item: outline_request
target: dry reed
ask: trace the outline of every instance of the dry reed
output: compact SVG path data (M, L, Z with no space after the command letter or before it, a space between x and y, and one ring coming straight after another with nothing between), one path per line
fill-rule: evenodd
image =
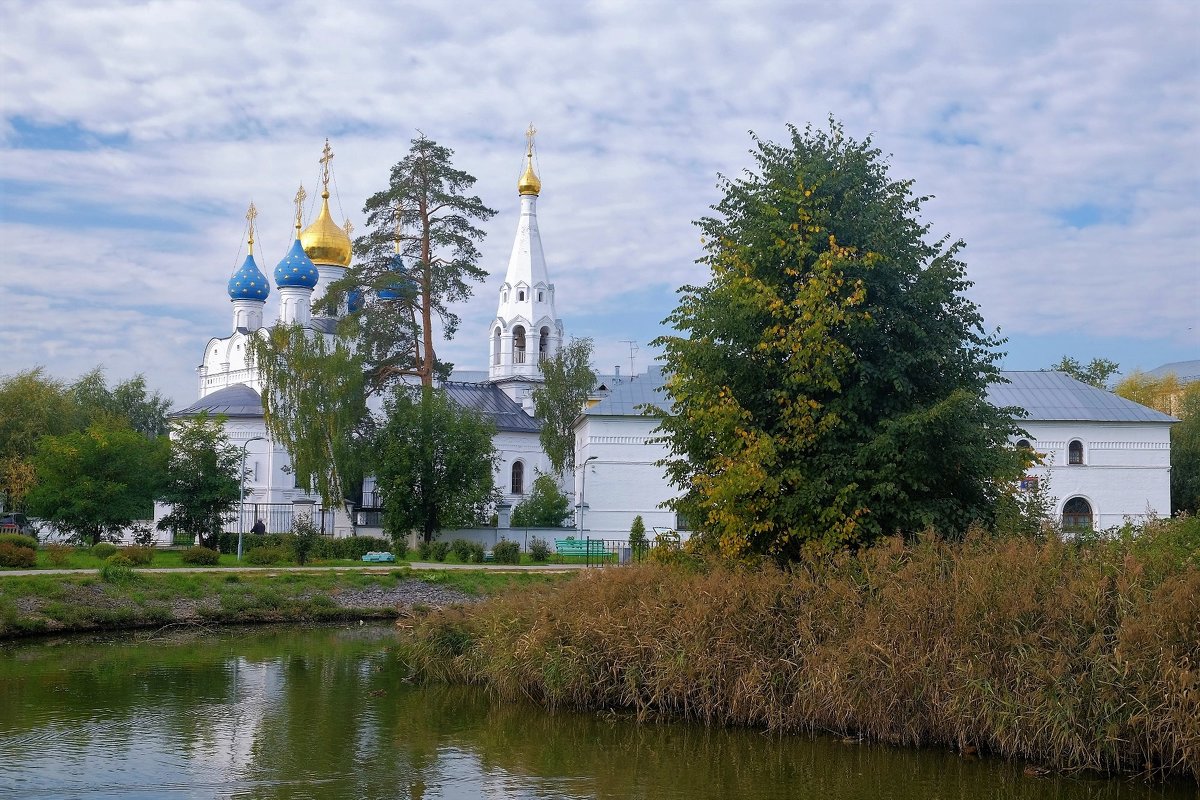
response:
M658 565L591 571L568 583L513 592L477 606L434 613L408 622L407 652L415 670L430 678L486 684L505 696L526 696L552 706L634 709L640 717L666 715L713 724L760 726L773 731L824 731L906 745L945 745L1031 760L1062 770L1188 775L1200 778L1200 519L1158 522L1139 537L1086 544L973 534L954 544L929 535L910 543L895 538L856 553L817 558L781 570L769 565L691 569Z

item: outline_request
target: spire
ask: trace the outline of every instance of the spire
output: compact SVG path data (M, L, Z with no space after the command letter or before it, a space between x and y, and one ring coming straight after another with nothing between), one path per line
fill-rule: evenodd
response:
M520 195L526 195L539 196L541 188L541 182L533 169L533 156L534 138L536 130L531 122L526 132L527 144L527 150L526 154L527 162L525 170L518 183L518 191Z
M352 253L351 241L347 232L333 221L329 208L329 184L331 177L331 162L334 156L328 139L326 139L322 157L320 157L322 189L322 205L317 219L300 234L300 238L306 252L315 263L346 267L350 264Z
M245 216L248 224L248 245L249 251L243 263L231 276L227 284L227 292L234 306L233 329L257 330L262 324L263 307L270 290L268 280L258 267L253 254L253 247L255 239L255 220L258 214L255 204L251 202Z

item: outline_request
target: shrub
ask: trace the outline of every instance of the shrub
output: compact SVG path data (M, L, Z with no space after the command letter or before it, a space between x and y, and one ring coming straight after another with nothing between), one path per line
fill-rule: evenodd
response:
M421 541L417 547L418 558L423 561L427 561L432 560L433 554L433 542L429 541Z
M8 543L18 547L22 547L36 550L38 546L37 538L21 534L13 533L4 533L0 535L0 543Z
M105 560L119 551L117 546L107 542L99 542L91 548L92 555L101 560Z
M475 563L484 563L486 550L484 546L481 542L474 541L470 543L470 560Z
M101 567L99 573L102 581L110 583L125 583L137 578L132 561L124 555L117 554L109 557Z
M135 566L143 566L151 564L154 558L155 551L153 547L149 546L136 545L127 547L120 548L119 555L126 558ZM110 560L117 556L112 556Z
M301 515L294 518L290 540L290 545L296 561L301 566L305 565L320 541L321 534L309 515Z
M60 543L52 543L45 546L45 551L49 560L53 566L61 568L65 567L69 564L74 548Z
M181 561L186 564L201 566L211 566L216 565L219 561L219 554L215 549L200 547L192 547L183 551L181 555Z
M450 550L450 545L448 542L440 541L438 542L433 542L431 546L431 555L433 559L438 562L441 562L445 560Z
M495 561L499 563L516 564L520 562L520 545L514 541L502 541L493 546L493 556Z
M284 563L290 560L291 552L283 546L261 546L252 548L244 553L243 561L248 564L262 566Z
M529 541L529 552L532 559L537 562L544 562L548 560L550 552L549 545L547 541L538 537L535 537Z
M472 542L468 540L460 538L453 541L450 545L450 550L461 563L469 563L473 552Z
M644 522L641 515L636 515L633 521L630 530L629 541L633 558L640 561L645 553L648 543Z
M30 569L36 565L36 551L32 548L20 546L9 542L0 542L0 566Z

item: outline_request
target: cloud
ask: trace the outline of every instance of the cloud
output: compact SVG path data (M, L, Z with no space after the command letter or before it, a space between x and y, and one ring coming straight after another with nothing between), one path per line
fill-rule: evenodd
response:
M1200 12L1193 4L1149 1L1132 14L1123 4L930 3L800 7L780 1L730 4L342 3L116 2L57 8L52 15L30 1L2 5L0 116L0 292L28 300L0 325L3 373L45 362L53 373L76 374L97 361L146 373L181 403L195 396L192 368L206 340L230 325L223 284L243 253L244 208L252 198L260 208L259 262L269 271L291 243L291 197L302 180L315 202L316 159L327 135L336 149L334 213L361 226L361 203L380 187L418 129L455 149L457 164L479 178L475 191L497 211L482 250L493 280L463 307L460 337L443 348L463 367L483 367L487 332L515 227L523 129L532 118L539 129L540 219L545 249L567 330L596 336L598 358L615 363L631 337L644 349L673 305L677 285L704 280L695 221L717 200L716 173L735 176L751 165L749 130L776 141L787 136L786 122L821 124L833 112L855 138L870 135L890 157L895 178L913 178L934 233L964 238L972 292L990 324L1016 336L1073 336L1081 330L1144 342L1146 354L1196 352L1200 301L1200 69L1195 38Z

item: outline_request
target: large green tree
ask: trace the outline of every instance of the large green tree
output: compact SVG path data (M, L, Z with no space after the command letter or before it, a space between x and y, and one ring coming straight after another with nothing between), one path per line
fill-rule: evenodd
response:
M425 541L430 541L443 528L476 524L494 499L494 425L470 410L457 405L440 390L430 387L401 387L385 402L385 421L379 427L374 440L372 465L383 504L384 528L395 538L400 539L418 530Z
M332 311L355 294L358 310L345 318L340 330L353 339L366 367L369 389L379 391L410 375L419 379L423 385L432 386L435 378L449 373L449 365L439 362L435 348L436 324L447 339L453 338L460 320L452 308L470 297L474 286L488 276L481 266L478 245L486 233L475 224L489 220L496 212L485 205L478 196L467 194L477 179L452 165L453 151L422 134L412 140L408 155L392 167L388 187L370 196L363 207L369 232L355 240L355 262L343 278L331 285L324 300L324 308Z
M665 352L671 408L659 413L670 480L684 493L674 506L695 522L702 537L729 553L761 552L788 559L809 541L835 548L861 543L885 533L917 531L932 526L949 533L990 517L1002 486L1017 476L1020 456L1006 444L1014 411L993 408L983 398L987 386L998 379L998 339L983 330L979 309L963 294L970 284L959 256L963 243L934 238L919 216L925 198L913 194L911 181L892 180L883 156L870 140L855 141L832 119L827 129L790 129L790 141L779 144L755 138L754 167L739 178L719 181L724 194L711 217L700 220L711 277L706 285L683 287L678 308L666 319L679 333L656 340Z
M596 375L590 365L593 346L591 338L574 339L565 345L551 358L540 361L539 365L544 381L532 393L537 418L541 421L540 442L550 461L552 470L558 475L574 471L575 462L575 442L573 423L581 412L590 393L596 385Z
M31 513L45 518L57 527L94 545L106 537L113 538L135 521L151 517L167 458L167 441L163 436L150 439L119 421L98 419L85 430L57 436L42 436L32 460L38 480L26 499Z
M1182 389L1176 412L1181 421L1171 428L1171 496L1173 513L1187 512L1194 515L1200 512L1200 381L1193 381Z
M201 545L212 547L225 522L235 513L242 489L242 450L231 443L225 433L223 417L211 417L204 413L177 423L170 445L170 450L159 499L172 505L172 510L157 523L160 530L174 530L197 536Z
M283 445L289 454L298 486L318 493L327 507L339 506L362 476L363 447L370 428L362 360L343 337L330 337L296 324L277 324L249 342L248 355L262 378L265 388L263 398L265 421L273 440Z
M1101 389L1108 389L1108 382L1112 375L1116 373L1119 368L1119 363L1103 358L1094 358L1086 365L1072 357L1064 355L1056 364L1049 366L1050 370L1065 372L1072 377L1080 381Z
M560 491L553 477L546 475L539 475L534 481L529 496L513 508L511 518L511 526L516 527L561 527L570 513L570 499Z

